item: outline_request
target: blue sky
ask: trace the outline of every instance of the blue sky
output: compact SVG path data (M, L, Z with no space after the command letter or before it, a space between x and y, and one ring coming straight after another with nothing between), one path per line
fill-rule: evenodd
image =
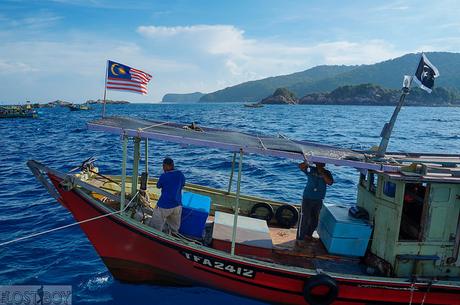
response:
M103 97L106 59L110 59L148 72L154 76L149 86L149 94L145 96L113 91L108 91L108 98L129 100L135 102L159 102L165 93L210 92L246 81L301 71L322 64L369 64L400 56L409 52L432 51L460 52L460 0L420 1L399 0L377 1L274 1L270 0L196 1L153 1L66 0L42 1L0 0L0 103L18 103L26 101L45 102L61 99L73 102L82 102Z

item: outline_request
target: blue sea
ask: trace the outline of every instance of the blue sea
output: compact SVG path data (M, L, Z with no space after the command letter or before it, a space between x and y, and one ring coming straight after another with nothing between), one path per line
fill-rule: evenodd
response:
M85 159L95 155L97 165L102 173L121 174L121 142L119 136L87 131L86 122L100 117L100 106L91 111L71 112L67 108L39 109L39 119L18 119L0 120L0 243L9 240L75 222L69 212L53 199L35 179L26 166L26 160L35 159L61 171L68 171L77 166ZM72 285L74 304L198 304L263 304L255 301L201 287L185 288L162 287L121 283L112 277L79 227L75 227L0 247L0 285ZM202 125L268 135L282 134L294 139L314 141L347 148L366 149L379 144L379 135L384 122L389 121L393 107L341 106L304 106L270 105L260 109L244 108L242 104L132 104L128 105L109 105L106 112L110 115L124 115L189 124L194 121ZM460 108L428 108L404 107L398 118L389 147L389 151L411 151L415 152L460 153ZM150 172L157 176L160 172L160 162L166 156L171 156L190 182L226 189L231 165L231 153L213 149L150 141ZM294 203L300 201L306 177L300 173L296 161L251 155L244 155L242 192ZM327 166L333 173L336 183L328 189L327 202L353 204L358 173L352 168Z

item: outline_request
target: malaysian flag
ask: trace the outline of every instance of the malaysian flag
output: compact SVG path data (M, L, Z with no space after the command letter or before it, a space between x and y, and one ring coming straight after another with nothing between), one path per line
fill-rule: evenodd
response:
M106 89L111 90L128 91L144 95L148 93L147 83L151 80L152 76L149 74L140 70L115 62L109 60L108 63L107 75L106 84Z

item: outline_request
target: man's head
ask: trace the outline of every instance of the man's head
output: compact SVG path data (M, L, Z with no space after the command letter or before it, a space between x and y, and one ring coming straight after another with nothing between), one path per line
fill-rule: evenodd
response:
M173 159L169 158L171 157L166 157L163 161L163 168L164 172L170 171L174 169L174 163Z

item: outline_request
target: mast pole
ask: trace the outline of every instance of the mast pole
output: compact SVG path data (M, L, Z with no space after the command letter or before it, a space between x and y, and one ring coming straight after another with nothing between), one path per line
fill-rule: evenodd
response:
M404 78L404 83L399 101L393 113L389 122L385 124L382 130L380 135L382 138L380 144L376 153L376 156L381 158L384 157L388 146L391 135L393 129L398 115L401 109L404 102L406 96L409 92L412 79L412 77Z
M237 189L236 194L235 209L233 225L232 239L231 248L231 255L235 254L236 232L237 234L237 224L239 209L240 186L241 182L242 168L243 150L241 149L240 149L238 172Z
M106 65L105 80L104 93L103 100L102 117L103 119L105 116L106 100L107 84L108 67L108 62L109 62L108 60Z
M123 135L122 157L122 167L121 184L120 205L121 212L124 208L125 197L126 191L126 173L127 155L128 137L125 135Z
M233 155L232 163L231 168L231 172L228 186L228 190L227 193L230 194L231 190L233 177L234 175L234 171L236 159L236 152L234 152Z

